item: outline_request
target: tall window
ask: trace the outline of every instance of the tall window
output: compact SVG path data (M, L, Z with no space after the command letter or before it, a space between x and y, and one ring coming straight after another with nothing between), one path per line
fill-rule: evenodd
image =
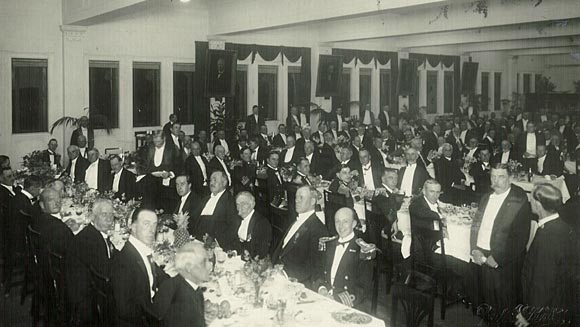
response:
M247 114L247 65L238 65L236 73L236 90L234 101L235 105L234 113L235 111L235 116L238 121L243 121Z
M278 66L258 66L258 99L259 105L264 107L266 115L265 118L267 120L277 120L277 82Z
M385 105L390 107L391 103L391 85L392 87L391 78L391 74L390 70L382 69L384 70L380 70L380 106L382 109Z
M133 62L133 127L160 126L160 63Z
M343 117L350 117L350 68L343 68L341 80L339 86L339 96L332 96L332 107L334 111L338 107L342 108Z
M501 78L501 72L495 72L494 75L494 110L501 110L501 91L502 87Z
M93 128L105 128L107 124L111 128L119 128L119 85L118 62L89 61L89 105L92 115L97 114L103 119L93 119Z
M178 121L182 124L193 124L194 106L194 80L195 64L175 63L173 67L173 95L174 107L173 111L177 116Z
M361 114L360 116L361 120L364 116L362 114L365 109L367 105L371 105L371 77L372 69L360 69L360 76L359 80L360 80L359 86L360 98L359 96Z
M306 106L306 104L302 103L303 99L300 99L300 94L301 72L301 68L296 66L289 66L288 69L288 105L291 106L295 105L298 106Z
M454 86L454 72L452 71L445 71L444 74L444 113L453 113L454 103L454 91L455 93Z
M426 110L428 114L434 114L438 112L437 107L437 84L438 76L437 78L438 72L436 71L427 71L427 108Z
M523 76L523 92L524 94L528 94L531 93L531 74L527 73L524 73Z
M489 73L487 72L482 72L481 75L481 110L484 111L488 111L489 109Z
M421 71L417 70L415 78L415 80L412 87L413 91L412 92L409 96L409 109L408 107L409 112L418 112L419 103L419 99L420 77L420 72Z
M12 59L12 129L13 133L23 133L44 132L48 131L48 105L47 82L47 60L43 59Z

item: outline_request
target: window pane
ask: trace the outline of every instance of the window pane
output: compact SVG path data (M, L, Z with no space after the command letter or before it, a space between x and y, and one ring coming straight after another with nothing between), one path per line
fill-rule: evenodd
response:
M38 60L28 59L12 59L12 127L13 133L48 132L48 123L47 114L48 110L47 93L47 60L43 59Z
M484 111L488 111L489 107L489 73L487 72L482 72L481 75L481 110Z
M236 83L235 106L235 116L238 121L244 120L247 114L247 67L238 65L236 75Z
M300 89L301 75L299 67L289 67L288 70L288 107L294 106L303 106L305 105L300 98L300 93L299 95Z
M360 69L360 96L359 101L360 99L360 105L361 113L366 107L366 106L371 104L371 69Z
M342 110L343 117L350 117L350 70L347 68L343 68L342 73L342 77L339 88L340 91L338 96L332 96L332 105L333 111L340 107Z
M266 115L265 120L277 120L277 66L259 66L258 75L258 99L259 105L265 108Z
M427 106L426 113L431 114L437 113L437 71L427 71Z
M114 62L101 62L89 61L89 106L91 110L91 114L94 118L92 123L94 129L104 129L107 125L111 128L119 128L118 93L118 63Z
M390 106L391 102L390 96L391 94L391 77L390 70L381 70L380 73L380 107L382 108L385 106Z
M501 106L501 87L502 89L501 80L501 72L498 72L494 73L494 110L498 111L502 109Z
M444 74L444 113L453 113L454 103L454 72L449 71L445 71Z
M531 78L531 74L527 73L525 74L523 74L523 93L525 94L529 94L531 89L530 86Z
M133 68L133 127L160 126L160 67L158 63L134 63Z
M174 64L173 81L173 92L174 108L173 112L177 115L178 122L182 124L193 124L194 104L193 100L194 96L194 72L195 68L194 64Z
M418 112L419 102L419 98L420 78L420 73L418 70L415 77L415 81L413 85L413 89L411 94L409 96L409 109L408 107L409 112Z

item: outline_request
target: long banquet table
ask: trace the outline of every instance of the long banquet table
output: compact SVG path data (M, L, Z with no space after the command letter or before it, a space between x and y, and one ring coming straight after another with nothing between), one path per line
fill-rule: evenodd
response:
M277 311L254 305L252 296L245 296L235 295L222 273L220 278L214 275L213 280L203 285L207 288L204 294L205 299L218 304L225 300L229 302L233 313L231 317L213 320L209 325L210 327L233 326L253 326L257 327L276 326L361 326L360 324L339 322L333 318L333 313L351 313L363 315L370 321L363 326L378 327L384 327L385 323L381 320L361 312L318 294L298 284L301 291L305 293L305 297L301 302L295 303L288 302L282 320L276 319ZM228 258L222 263L217 262L216 269L234 274L243 268L244 262L238 257Z

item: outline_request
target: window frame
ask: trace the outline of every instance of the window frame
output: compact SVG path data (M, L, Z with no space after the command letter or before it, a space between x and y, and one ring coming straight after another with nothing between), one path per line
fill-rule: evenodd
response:
M10 92L10 119L11 133L20 135L25 134L40 133L44 133L48 132L49 128L50 96L51 59L46 57L23 55L12 56L10 59L10 88L9 86ZM15 68L15 64L18 60L22 63L28 62L35 64L27 66L24 65L20 67L37 67L44 68L44 84L41 88L44 93L40 95L43 108L41 108L40 117L41 122L37 129L25 130L20 127L19 121L21 114L15 112L15 106L20 103L20 98L15 102L15 81L16 77Z

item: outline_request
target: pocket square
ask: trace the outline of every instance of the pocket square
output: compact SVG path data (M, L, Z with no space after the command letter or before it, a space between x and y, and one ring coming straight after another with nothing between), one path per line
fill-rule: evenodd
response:
M349 252L354 253L358 252L354 249L349 249Z

